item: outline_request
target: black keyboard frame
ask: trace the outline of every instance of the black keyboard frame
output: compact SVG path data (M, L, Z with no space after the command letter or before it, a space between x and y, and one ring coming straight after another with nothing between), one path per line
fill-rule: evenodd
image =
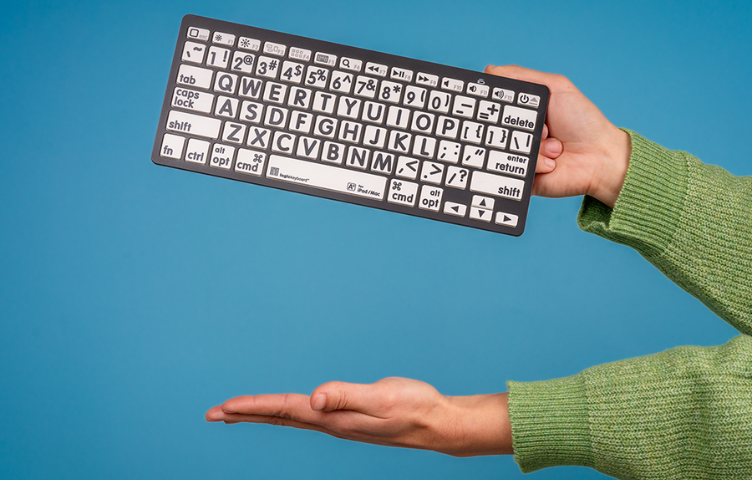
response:
M284 33L187 14L182 20L167 84L151 159L155 164L319 197L425 218L516 236L522 235L525 227L533 180L550 93L546 86L454 67ZM515 103L505 103L486 97L505 106L516 105L517 95L522 92L540 97L536 126L533 132L533 146L528 156L529 162L522 199L518 201L495 197L497 207L503 203L501 210L519 217L517 226L513 228L495 223L493 218L488 222L469 219L472 195L492 196L483 193L471 192L469 180L465 190L439 185L429 184L444 189L441 207L438 212L420 209L417 198L414 208L388 202L386 197L380 201L281 181L267 178L268 156L276 153L267 148L267 160L264 165L264 174L258 177L234 171L210 167L208 160L204 165L160 156L163 135L167 133L185 136L187 141L191 138L222 143L221 138L216 140L169 131L166 127L174 89L185 86L176 83L181 62L184 41L200 41L186 37L189 26L232 34L261 40L262 46L258 52L248 52L257 55L263 55L263 44L267 41L310 50L314 53L310 62L293 61L312 66L316 51L363 60L363 70L355 75L364 75L378 79L401 83L405 85L416 85L415 81L419 72L462 80L467 84L482 79L492 92L494 87L513 90L515 94ZM381 77L364 72L367 61L395 67L411 70L415 73L412 81L392 80L389 76ZM443 213L443 206L446 201L467 205L467 212L463 218ZM390 175L377 174L387 177L387 194L392 178L426 185L418 180L408 180L396 176L396 166ZM487 151L483 169L462 166L461 159L455 166L502 175L485 169L488 158ZM447 166L454 165L434 158L430 159L412 156L418 160L438 162ZM440 86L433 88L457 95L467 95L466 91L460 92L442 90ZM220 71L220 69L203 64L194 66ZM372 99L362 98L366 100L388 104L376 98ZM186 113L218 118L196 112ZM399 102L398 106L417 111ZM510 129L510 137L512 129L498 123L494 125ZM299 133L284 129L299 138ZM210 38L205 44L209 47L213 45ZM231 146L247 148L244 144ZM338 70L338 66L325 68ZM233 47L222 47L238 50L237 46ZM467 146L471 144L456 139ZM322 161L301 159L318 163ZM279 60L288 60L287 55ZM420 86L429 90L433 87ZM479 147L489 148L482 143ZM230 71L229 66L222 71ZM306 111L311 112L311 104ZM299 158L292 155L286 155L292 158ZM395 153L395 162L399 155Z

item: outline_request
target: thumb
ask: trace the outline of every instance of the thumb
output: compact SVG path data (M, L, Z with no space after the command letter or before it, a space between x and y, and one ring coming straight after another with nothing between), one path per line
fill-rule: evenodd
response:
M310 400L311 408L316 411L353 410L365 413L370 410L373 405L372 402L375 396L375 386L371 384L357 384L341 382L328 382L316 388L311 395Z

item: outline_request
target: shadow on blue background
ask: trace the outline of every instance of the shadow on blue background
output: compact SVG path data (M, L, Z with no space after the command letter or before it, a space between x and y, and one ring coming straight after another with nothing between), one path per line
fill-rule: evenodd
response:
M590 366L689 344L720 345L737 333L628 249L578 231L574 220L580 199L533 199L526 234L513 238L155 166L150 153L180 19L190 13L477 70L488 64L514 63L567 75L617 125L629 127L668 147L686 150L737 175L750 175L748 134L751 11L748 2L726 2L724 7L687 2L637 2L608 6L600 2L327 2L18 2L0 7L3 166L0 187L0 478L521 478L512 457L457 459L434 453L354 444L313 433L263 426L206 424L204 410L239 393L308 392L326 380L371 382L391 374L422 379L448 395L504 391L506 380L538 380L574 374ZM605 478L584 468L558 468L532 474L532 478Z

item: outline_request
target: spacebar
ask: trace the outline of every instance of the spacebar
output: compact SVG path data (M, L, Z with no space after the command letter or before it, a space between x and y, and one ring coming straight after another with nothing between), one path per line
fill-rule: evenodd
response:
M266 177L268 178L303 185L307 185L315 188L379 200L384 198L387 178L366 173L307 161L298 160L276 155L270 155Z

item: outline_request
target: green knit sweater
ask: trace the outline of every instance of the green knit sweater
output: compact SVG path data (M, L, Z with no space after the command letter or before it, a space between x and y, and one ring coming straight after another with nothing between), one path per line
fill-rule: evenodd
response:
M752 177L736 178L718 167L706 165L685 152L669 151L629 131L632 141L632 154L625 183L613 210L592 198L586 197L577 221L583 230L632 247L657 268L742 333L721 347L680 347L659 354L593 367L569 378L529 383L509 382L509 406L515 458L524 473L560 464L586 466L620 479L752 479L752 245Z

